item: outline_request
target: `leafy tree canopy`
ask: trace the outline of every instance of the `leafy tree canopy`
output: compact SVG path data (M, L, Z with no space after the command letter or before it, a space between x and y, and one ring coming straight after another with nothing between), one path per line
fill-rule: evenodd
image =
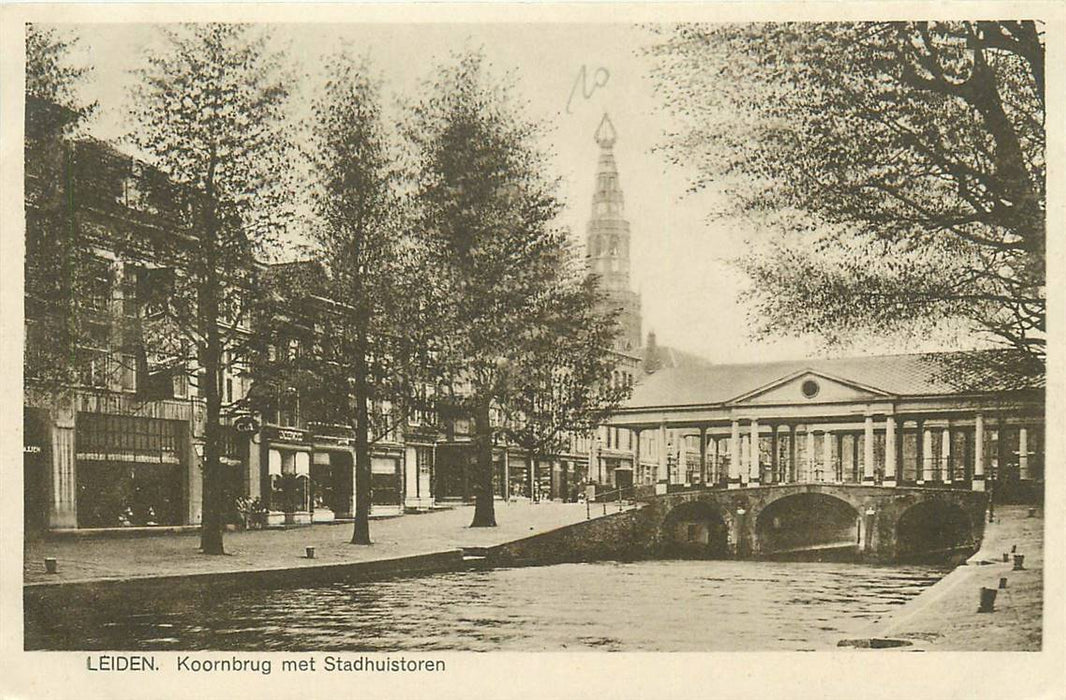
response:
M658 91L681 126L667 137L664 150L675 163L694 169L693 189L720 187L731 195L735 210L774 233L751 242L752 249L736 262L752 278L759 333L820 334L832 345L869 334L923 339L947 326L984 336L990 345L1011 348L1029 373L1042 374L1045 345L1045 168L1044 42L1039 24L1020 22L805 23L744 25L680 25L664 31L654 50Z
M443 352L451 361L453 376L469 389L455 397L473 413L476 429L478 488L473 526L494 526L492 438L499 428L492 418L492 410L515 413L515 374L525 380L551 373L551 349L564 342L557 322L572 256L564 232L555 221L561 206L555 194L556 182L546 176L546 158L538 148L542 126L528 119L508 80L495 78L481 53L466 53L439 68L405 127L413 156L409 167L418 214L416 229L424 234L424 246L437 265L440 289L449 303L443 323L449 341ZM540 382L536 388L550 390L551 382Z

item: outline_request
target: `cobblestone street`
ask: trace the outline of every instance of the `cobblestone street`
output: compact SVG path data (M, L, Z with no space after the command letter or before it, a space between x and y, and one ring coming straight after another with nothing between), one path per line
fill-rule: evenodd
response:
M27 540L24 559L25 582L48 582L225 572L297 567L379 559L450 550L466 546L491 546L586 519L586 505L545 502L534 504L523 500L496 503L497 528L469 528L474 507L462 505L450 510L371 521L372 547L349 545L352 523L322 524L295 529L228 532L225 538L227 556L205 556L198 552L199 534L194 532L167 535L110 537L86 536ZM55 557L58 561L58 574L50 575L45 572L44 557ZM316 547L316 559L304 558L305 546Z

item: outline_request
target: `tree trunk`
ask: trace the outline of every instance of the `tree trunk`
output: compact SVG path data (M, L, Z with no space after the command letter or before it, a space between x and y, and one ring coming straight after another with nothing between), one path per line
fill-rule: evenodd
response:
M368 376L365 325L358 325L354 363L355 433L356 468L355 481L355 507L353 532L351 544L370 545L369 519L371 500L371 462L369 436Z
M201 348L200 359L204 374L203 390L205 403L204 449L202 495L201 549L204 554L224 555L223 536L223 489L220 459L221 447L221 404L220 385L222 345L219 326L219 302L220 288L217 245L218 223L212 199L213 193L212 180L209 176L207 190L208 200L202 237L203 251L203 276L198 290L198 324L205 340Z
M478 476L478 488L476 494L474 517L470 527L496 527L494 504L492 445L492 428L490 424L490 400L478 398L475 412L477 457L476 467Z
M223 536L223 506L220 455L220 418L221 408L218 388L219 366L217 350L217 339L213 344L209 339L208 346L215 345L215 350L209 349L204 353L205 376L207 387L205 394L206 411L204 431L204 456L203 467L201 549L204 554L224 555Z

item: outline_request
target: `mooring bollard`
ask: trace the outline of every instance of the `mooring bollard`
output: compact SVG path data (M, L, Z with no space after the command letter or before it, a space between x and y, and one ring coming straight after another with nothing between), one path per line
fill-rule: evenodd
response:
M1001 590L1005 590L1007 587L1007 577L1000 577L999 582L998 588Z
M1002 556L1002 561L1005 562L1009 562L1010 560L1010 556L1009 554L1005 552Z
M989 613L994 611L994 604L997 593L997 589L982 587L980 590L980 606L978 610L979 613Z
M1028 517L1031 518L1035 517L1037 508L1033 507L1028 509Z
M315 558L315 546L306 546L305 549L305 554L306 558L311 559Z
M1014 562L1013 570L1017 571L1024 570L1023 561L1024 563L1024 554L1015 554L1013 558Z
M57 559L53 557L46 557L44 561L46 573L51 574L57 574Z

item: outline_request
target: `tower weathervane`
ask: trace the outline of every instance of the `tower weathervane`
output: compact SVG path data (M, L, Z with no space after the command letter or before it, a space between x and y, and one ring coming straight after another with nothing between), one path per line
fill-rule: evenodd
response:
M614 127L606 111L595 133L595 141L603 148L612 148L616 140L617 135Z

